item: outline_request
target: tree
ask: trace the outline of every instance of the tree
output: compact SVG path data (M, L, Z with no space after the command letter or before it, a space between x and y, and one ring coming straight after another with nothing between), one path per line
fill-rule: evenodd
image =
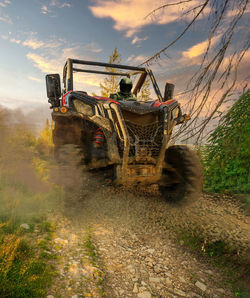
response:
M182 125L177 135L189 135L196 138L197 143L201 138L204 130L209 122L217 116L217 112L221 106L227 99L231 92L236 88L238 67L250 45L249 35L246 31L247 26L241 24L242 17L247 13L247 5L250 0L202 0L197 2L196 0L181 0L173 3L167 3L159 7L150 13L147 17L154 15L156 17L158 12L163 10L171 6L179 7L183 12L182 16L191 18L184 30L170 43L151 57L142 63L147 65L159 59L166 51L180 40L199 19L202 14L206 15L210 25L208 29L206 50L201 60L201 65L192 77L185 92L185 96L190 95L189 102L189 109L187 112L192 116L192 120ZM216 89L222 94L214 94L219 100L211 99L211 90ZM215 39L220 40L215 50L212 45ZM213 102L212 108L207 112L207 106ZM206 115L200 118L201 114Z
M103 83L100 83L101 92L101 96L105 97L109 97L111 95L109 94L116 93L119 89L119 77L117 76L110 75L105 78ZM115 48L111 55L109 59L109 63L112 64L120 64L121 62L121 56L118 52L117 48ZM110 72L114 73L118 72L117 69L116 69L109 67L105 67L106 72Z
M45 127L43 129L40 134L40 135L37 140L37 149L39 152L40 153L45 155L48 156L52 153L53 145L52 136L53 126L53 122L50 123L49 119L46 119Z
M142 87L140 93L137 97L139 101L145 101L149 100L151 95L150 88L150 80L147 78Z

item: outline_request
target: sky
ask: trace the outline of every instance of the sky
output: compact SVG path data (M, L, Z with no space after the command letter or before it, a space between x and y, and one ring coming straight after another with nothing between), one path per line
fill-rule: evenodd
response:
M44 107L48 108L46 94L45 75L49 73L58 73L62 76L62 68L67 58L71 58L107 62L113 50L117 47L122 59L122 63L136 66L143 62L172 41L185 27L190 19L182 17L183 9L173 6L147 17L150 12L162 4L173 1L153 0L0 0L0 101L0 105L10 108L19 108L30 111L34 108ZM183 38L163 55L161 60L151 65L162 91L165 80L175 83L177 92L184 91L187 79L199 65L200 59L206 48L207 43L208 19L205 11L198 21ZM89 75L84 77L83 89L90 93L95 91L98 95L99 86L102 76ZM241 70L243 78L246 74L250 65L249 61L250 55L248 50L244 65ZM194 0L185 4L184 9L189 9L196 5L200 4L201 0ZM220 38L219 33L212 41L212 46L216 46ZM228 12L229 19L232 12ZM244 21L241 26L245 26Z

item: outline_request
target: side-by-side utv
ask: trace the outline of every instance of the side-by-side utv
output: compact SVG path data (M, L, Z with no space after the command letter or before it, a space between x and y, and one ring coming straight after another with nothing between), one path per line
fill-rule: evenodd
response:
M187 195L201 191L202 185L202 169L198 157L189 147L182 145L168 146L174 126L188 120L189 116L182 114L179 103L173 99L173 91L174 85L167 83L164 92L164 97L162 96L152 71L147 68L128 66L71 59L67 59L63 72L63 88L62 92L59 73L46 75L47 95L53 111L52 115L55 125L53 133L53 140L55 148L55 157L60 160L63 147L68 144L73 144L81 148L82 160L87 170L109 168L113 168L113 182L120 184L157 184L164 197L172 200L179 201ZM73 83L73 74L77 72L105 75L114 75L123 78L129 78L139 74L139 78L132 92L132 98L122 98L112 95L106 97L89 95L85 90L79 91L74 90ZM156 96L156 100L138 101L136 97L148 76L151 80ZM112 67L116 72L105 70ZM91 70L82 66L92 66ZM95 70L99 66L102 70Z

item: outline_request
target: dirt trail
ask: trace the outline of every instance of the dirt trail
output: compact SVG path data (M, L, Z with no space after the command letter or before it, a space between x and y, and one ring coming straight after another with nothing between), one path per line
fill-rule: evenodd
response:
M168 204L163 200L156 189L150 189L146 192L138 189L122 189L106 185L104 177L94 174L74 175L73 180L70 171L63 170L69 186L66 185L66 196L64 200L64 213L58 217L60 239L66 240L66 244L60 246L60 254L65 256L61 262L62 267L60 281L67 288L60 291L51 291L65 297L102 297L133 297L143 298L158 297L235 297L224 280L221 272L210 264L197 258L195 253L188 252L182 244L173 240L173 228L180 228L185 231L199 233L207 239L217 241L222 240L237 249L239 253L246 254L249 247L250 232L249 227L249 219L236 203L218 199L208 195L204 195L198 199L196 203L184 206L176 206ZM84 254L83 239L90 233L98 255L98 264L81 259ZM72 262L74 263L76 275L72 274ZM72 189L72 181L76 182ZM104 273L104 282L100 283L102 279ZM75 185L82 185L81 189ZM67 180L67 175L72 178ZM98 272L96 277L93 272Z

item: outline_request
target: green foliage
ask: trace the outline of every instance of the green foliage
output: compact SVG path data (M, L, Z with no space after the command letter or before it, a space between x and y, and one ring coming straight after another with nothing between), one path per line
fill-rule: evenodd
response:
M115 93L119 91L119 77L111 75L105 78L103 83L100 83L101 92L101 96L105 97L109 97L111 95L109 94ZM121 57L116 47L109 59L109 63L112 64L120 64L121 62ZM119 71L118 70L113 68L107 67L105 67L105 71L115 73Z
M219 125L211 135L209 140L209 144L203 148L201 153L203 161L205 178L205 186L207 190L219 192L223 191L235 193L250 193L250 173L249 168L250 146L250 116L249 118L250 110L249 102L250 96L250 90L243 94L224 117L220 121Z

